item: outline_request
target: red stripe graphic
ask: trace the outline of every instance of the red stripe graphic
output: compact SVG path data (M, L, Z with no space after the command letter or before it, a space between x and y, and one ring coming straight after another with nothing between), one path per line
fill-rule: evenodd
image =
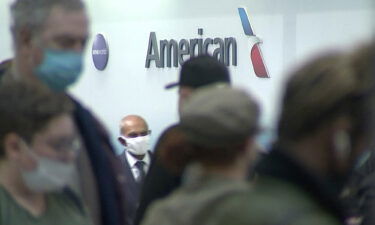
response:
M262 57L261 51L257 43L253 45L250 55L254 70L255 73L257 77L264 78L269 78L269 76Z

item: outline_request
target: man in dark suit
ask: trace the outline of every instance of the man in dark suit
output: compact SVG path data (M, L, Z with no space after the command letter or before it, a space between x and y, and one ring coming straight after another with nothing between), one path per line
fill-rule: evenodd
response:
M141 187L143 183L143 180L149 167L151 158L151 154L149 150L149 137L150 131L146 122L143 118L137 115L128 115L121 120L120 127L120 136L118 139L120 143L124 146L125 150L119 157L122 162L125 176L125 193L127 197L126 200L126 225L132 225L137 207L139 203L139 198Z

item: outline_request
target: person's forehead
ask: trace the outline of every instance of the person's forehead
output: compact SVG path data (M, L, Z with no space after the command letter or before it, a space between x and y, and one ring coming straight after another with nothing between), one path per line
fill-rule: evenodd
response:
M128 119L123 122L122 129L121 129L123 133L137 132L141 132L142 131L147 130L147 125L144 120L137 118L131 118L133 119Z
M73 120L70 115L66 114L57 117L51 120L44 129L43 129L35 135L36 138L40 138L44 139L70 136L74 136L76 134Z
M49 15L46 20L43 29L43 33L44 37L48 38L52 36L64 35L68 35L72 37L81 38L87 38L88 34L88 19L86 14L84 10L72 10L66 9L61 6L54 6L51 10Z

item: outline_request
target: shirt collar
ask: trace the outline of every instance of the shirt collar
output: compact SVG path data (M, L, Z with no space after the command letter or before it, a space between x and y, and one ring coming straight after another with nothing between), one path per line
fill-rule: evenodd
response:
M149 152L146 153L144 158L141 160L136 159L135 157L130 154L127 150L125 150L126 154L126 157L130 166L130 167L134 167L136 162L139 161L143 161L147 166L149 165L151 160Z

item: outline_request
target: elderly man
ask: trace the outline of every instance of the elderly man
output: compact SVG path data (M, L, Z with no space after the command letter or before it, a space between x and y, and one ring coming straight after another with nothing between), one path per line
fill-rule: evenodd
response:
M121 120L120 127L120 136L118 139L120 143L124 146L125 150L120 156L122 162L125 175L125 192L127 197L126 200L126 224L129 225L133 224L135 213L139 203L139 196L143 180L150 165L151 153L149 150L149 137L150 131L146 122L143 118L137 115L128 115Z
M6 82L14 80L22 80L46 87L58 92L63 92L78 79L82 69L83 59L83 52L88 35L88 20L83 2L79 0L17 0L11 5L12 24L11 28L15 55L10 69L1 76L1 82ZM89 209L89 213L96 224L115 225L123 224L123 217L124 213L122 195L120 162L116 158L106 133L89 111L73 99L75 107L74 114L75 125L78 129L84 148L78 160L79 181L75 182L76 190L81 193Z

